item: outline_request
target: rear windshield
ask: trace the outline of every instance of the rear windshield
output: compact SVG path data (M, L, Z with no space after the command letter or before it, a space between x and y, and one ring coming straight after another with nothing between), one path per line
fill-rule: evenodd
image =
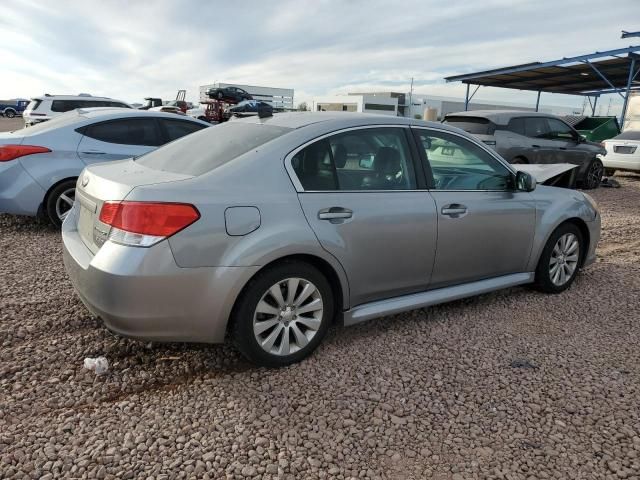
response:
M28 106L27 105L27 109L33 110L37 110L37 109L40 105L42 101L41 99L32 99Z
M443 123L459 128L471 134L488 135L493 134L495 127L492 122L485 118L478 117L458 116L447 116Z
M635 130L635 131L629 130L631 131L626 131L622 133L615 137L614 136L614 140L640 140L640 131Z
M205 129L179 139L136 159L141 164L153 169L196 176L212 170L292 130L287 128L268 125L240 122L229 122Z

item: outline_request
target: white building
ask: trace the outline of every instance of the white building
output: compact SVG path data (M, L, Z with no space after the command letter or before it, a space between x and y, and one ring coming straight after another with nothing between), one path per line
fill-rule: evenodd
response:
M290 110L294 108L294 89L255 86L238 84L232 84L219 82L217 83L200 86L200 101L209 100L206 94L207 90L214 88L235 87L240 88L246 91L256 100L262 101L271 104L274 108Z
M384 114L396 116L398 113L398 99L374 94L351 94L347 95L343 95L314 97L312 103L312 111L336 111L359 112Z

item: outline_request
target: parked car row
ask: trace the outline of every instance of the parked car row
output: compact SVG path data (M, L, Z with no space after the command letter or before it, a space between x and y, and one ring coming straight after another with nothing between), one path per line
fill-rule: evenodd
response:
M59 226L73 206L75 198L75 186L80 172L89 164L140 156L164 144L209 126L209 124L192 118L159 112L148 112L132 109L102 107L104 108L83 108L60 114L51 120L9 133L0 133L0 212L43 217L54 225ZM49 100L49 109L53 102L64 100Z
M495 150L504 158L512 164L544 164L567 163L577 165L577 181L579 186L586 189L598 188L604 173L604 168L601 157L608 153L602 144L588 141L566 122L558 117L536 112L490 110L463 112L447 115L443 123L460 128L473 135Z

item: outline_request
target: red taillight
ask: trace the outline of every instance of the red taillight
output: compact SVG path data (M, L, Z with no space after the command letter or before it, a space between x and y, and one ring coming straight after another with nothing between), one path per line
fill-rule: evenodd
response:
M168 203L125 201L118 202L108 201L102 205L99 217L100 221L113 227L127 232L160 237L166 237L174 234L192 224L200 218L199 212L193 205L180 203Z
M51 152L51 150L45 147L38 146L22 145L0 145L0 162L10 161L23 156L34 154Z

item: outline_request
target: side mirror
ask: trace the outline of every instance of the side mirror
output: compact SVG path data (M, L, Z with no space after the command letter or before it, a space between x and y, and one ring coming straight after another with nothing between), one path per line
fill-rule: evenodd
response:
M536 181L534 177L530 174L522 171L518 171L516 175L516 181L515 179L516 186L516 190L520 191L530 192L536 189Z
M577 144L583 143L587 141L586 137L582 135L578 135Z

